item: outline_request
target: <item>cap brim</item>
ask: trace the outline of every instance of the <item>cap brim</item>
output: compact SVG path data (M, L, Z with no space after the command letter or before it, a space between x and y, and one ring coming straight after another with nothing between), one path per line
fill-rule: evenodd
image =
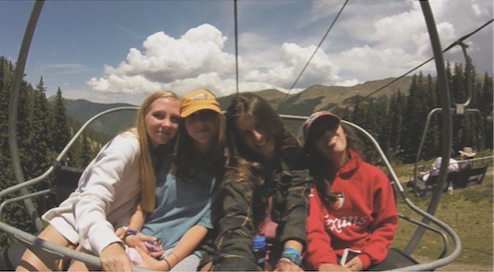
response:
M190 115L198 111L203 110L211 110L220 113L222 113L220 108L214 105L203 105L199 106L193 107L182 112L181 115L182 118L185 118Z
M330 122L332 121L338 124L341 122L341 119L338 117L334 115L330 114L327 114L319 116L313 120L312 121L309 126L307 135L306 139L309 139L315 127L321 123L326 122Z

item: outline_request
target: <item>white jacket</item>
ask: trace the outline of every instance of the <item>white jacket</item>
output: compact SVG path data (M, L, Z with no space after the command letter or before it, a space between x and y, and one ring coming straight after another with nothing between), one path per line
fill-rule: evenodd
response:
M140 194L138 156L139 158L139 142L132 132L126 132L117 136L105 145L95 158L84 171L79 181L78 188L58 207L47 211L42 218L50 223L65 237L74 244L78 243L86 249L99 255L104 248L114 242L122 242L115 234L115 227L127 225L130 217L130 212L135 206Z

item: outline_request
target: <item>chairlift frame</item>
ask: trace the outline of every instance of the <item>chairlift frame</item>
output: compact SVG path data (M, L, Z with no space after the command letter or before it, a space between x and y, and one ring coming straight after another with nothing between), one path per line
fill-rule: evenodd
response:
M438 80L441 108L432 109L428 115L426 121L425 129L424 129L413 169L413 182L417 180L417 172L419 160L428 130L431 118L436 113L441 113L442 119L442 134L443 138L441 155L442 159L436 186L433 191L432 196L426 211L431 214L434 214L439 204L448 175L447 171L451 155L452 137L452 115L456 115L477 114L480 118L482 133L482 138L481 145L483 150L485 147L485 137L484 120L481 112L477 109L467 109L472 99L471 61L465 48L469 47L460 40L455 43L461 46L466 63L467 98L465 102L461 103L455 103L455 108L450 108L450 104L449 88L445 71L444 62L439 37L435 26L432 12L427 1L420 1L428 27L435 59L438 76ZM425 231L424 227L419 227L414 234L405 249L405 253L410 254L418 244ZM418 188L415 182L412 190L417 194ZM421 221L426 224L430 221L425 216Z
M41 220L30 198L43 194L51 193L51 190L28 195L26 187L39 183L56 170L72 145L90 123L101 116L111 112L122 110L135 110L136 107L115 108L101 113L88 120L74 136L57 158L53 165L43 174L30 180L25 181L21 170L16 136L17 132L17 114L19 95L19 90L23 75L26 61L34 31L45 0L36 0L25 32L14 75L13 85L10 93L11 97L9 105L9 144L14 172L18 184L0 191L0 200L12 192L20 191L23 196L8 200L1 204L0 213L3 206L9 203L22 200L32 217L38 231L42 229ZM444 247L438 259L427 263L403 267L395 270L419 270L428 271L452 262L459 254L461 250L461 240L454 230L445 223L433 216L435 209L430 213L422 210L413 204L407 197L396 175L376 140L364 129L352 123L345 120L341 121L355 128L369 138L380 154L393 179L392 184L407 206L424 218L423 223L403 215L398 216L403 219L419 225L419 230L430 230L440 235L443 240ZM438 72L438 78L441 88L442 113L444 128L448 133L442 136L447 139L443 141L442 150L443 158L447 158L441 165L439 177L444 183L451 142L451 114L449 109L449 95L444 73L444 64L437 31L428 1L420 1L432 43ZM40 239L33 235L2 222L0 217L0 229L33 250L39 250L62 257L69 257L97 267L102 267L98 257L56 245ZM301 120L306 120L305 116L279 115L283 118ZM452 239L455 248L446 256L449 247L447 235ZM421 240L416 233L411 242ZM438 228L434 228L428 225L429 221L436 224ZM406 253L413 251L413 247L407 246Z

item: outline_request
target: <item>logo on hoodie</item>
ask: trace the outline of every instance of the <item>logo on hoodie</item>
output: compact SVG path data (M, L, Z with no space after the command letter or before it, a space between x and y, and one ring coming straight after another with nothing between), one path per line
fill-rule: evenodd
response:
M343 192L333 192L332 195L336 200L330 204L330 206L333 210L337 211L341 209L343 206L345 202L345 197Z

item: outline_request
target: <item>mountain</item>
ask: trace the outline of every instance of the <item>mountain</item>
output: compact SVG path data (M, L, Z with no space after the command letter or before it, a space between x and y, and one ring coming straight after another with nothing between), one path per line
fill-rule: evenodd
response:
M372 99L377 99L384 96L389 97L399 91L406 95L410 87L413 77L404 77L398 80L395 78L389 78L380 80L370 81L350 87L334 86L314 85L299 93L289 95L283 103L279 110L280 113L294 115L309 115L314 112L323 109L329 109L333 111L336 109L342 109L346 107L353 106L356 101L372 94L372 93L377 92L369 98ZM285 98L286 94L274 89L270 89L257 92L256 93L268 100L274 108L278 108L280 102ZM226 109L230 103L231 99L237 94L233 94L228 96L219 98L222 109Z
M383 96L389 97L401 90L406 96L412 81L412 77L405 77L398 80L393 78L371 81L349 87L316 85L312 86L301 92L296 94L290 94L287 98L286 94L275 89L268 89L259 91L255 93L266 99L276 110L281 101L285 100L278 112L293 115L309 115L313 112L322 109L329 109L336 112L346 107L352 107L357 100L367 96L374 92L379 91L370 97L373 99L377 99ZM95 103L81 99L75 100L65 99L65 103L67 110L67 114L72 118L82 123L99 113L112 108L135 105L120 103L109 104ZM89 128L108 135L113 136L119 132L133 125L136 111L122 111L104 116L96 120ZM227 108L236 94L220 97L219 96L218 100L223 110Z
M94 120L88 127L89 130L93 130L110 136L114 136L120 132L134 125L135 116L138 111L132 110L124 110L110 113L102 116ZM90 102L90 101L82 99L73 100L69 99L63 99L67 110L67 115L71 118L80 123L83 124L91 118L98 114L107 110L119 107L135 107L135 105L120 103L107 104ZM52 96L47 100L52 101Z

